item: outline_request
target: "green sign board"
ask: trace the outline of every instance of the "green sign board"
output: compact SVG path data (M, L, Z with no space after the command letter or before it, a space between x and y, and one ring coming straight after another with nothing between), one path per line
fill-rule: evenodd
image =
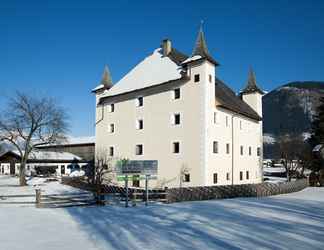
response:
M140 180L144 180L147 178L144 176L134 176L131 175L127 176L127 177L129 181ZM126 180L126 176L117 176L117 181L124 181ZM157 177L155 176L149 176L148 179L153 180L153 179L157 179Z

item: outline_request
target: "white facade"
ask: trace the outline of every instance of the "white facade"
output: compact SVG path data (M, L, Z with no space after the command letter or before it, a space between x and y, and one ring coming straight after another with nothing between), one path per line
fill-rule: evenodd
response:
M126 158L130 160L158 160L158 180L151 183L151 187L179 187L180 183L185 186L227 185L234 184L257 183L262 181L262 121L253 119L218 105L218 101L215 97L215 65L208 60L200 60L186 65L186 81L175 80L173 85L161 91L148 91L140 88L132 92L128 97L115 97L109 94L110 90L96 92L96 152L104 150L116 158ZM262 117L262 109L261 96L255 95L244 100ZM110 89L116 91L118 84L123 84L122 80ZM183 168L187 169L186 176L180 174ZM143 106L138 105L138 98L142 98ZM142 145L143 154L138 155L140 149L138 145ZM179 94L179 90L174 90L180 88L180 97L175 99ZM142 72L142 74L150 74L150 72ZM140 120L142 125L138 126ZM123 96L123 92L118 95Z

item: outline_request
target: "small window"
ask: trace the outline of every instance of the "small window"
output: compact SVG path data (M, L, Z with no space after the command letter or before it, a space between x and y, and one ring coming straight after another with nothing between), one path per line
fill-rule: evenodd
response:
M173 153L177 154L180 153L180 143L178 142L174 142L173 145Z
M212 83L212 76L213 75L209 74L209 82Z
M229 125L228 116L226 116L226 127L230 126Z
M243 178L243 173L244 172L240 171L240 179L242 182Z
M252 149L250 145L249 147L249 154L251 157L252 153Z
M219 174L215 173L213 175L213 180L214 184L217 184L218 180L218 175Z
M174 89L173 94L174 99L180 99L180 88L176 88L178 89Z
M109 129L110 133L114 133L115 132L115 128L114 124L110 124L110 125Z
M175 125L179 125L181 121L180 120L180 114L178 113L176 114L174 114L173 121L174 126Z
M242 129L242 121L240 119L239 125L241 131Z
M27 170L29 171L30 170L30 166L28 164L27 166Z
M249 171L246 171L246 178L248 181L249 177Z
M240 146L240 154L243 155L243 150L244 152L243 146Z
M261 150L259 146L257 149L257 156L260 156L261 154Z
M115 110L115 105L114 104L110 104L110 112L114 112Z
M143 97L138 97L136 100L136 106L139 107L143 106Z
M199 74L195 74L194 77L194 82L199 82L200 80L200 75Z
M143 120L142 119L138 119L136 123L136 129L141 130L143 129Z
M213 153L218 153L218 143L219 142L215 141L213 143Z
M133 175L133 185L131 186L136 187L140 187L140 176L138 175Z
M136 144L136 155L143 155L143 145L142 144L138 144L137 146Z
M226 145L226 153L229 154L230 154L230 144L228 142Z
M226 174L226 180L229 181L230 179L230 173L228 171Z
M190 174L184 174L184 182L190 182Z
M214 124L218 123L217 122L217 112L214 112Z
M109 156L114 156L114 147L110 146L109 149Z

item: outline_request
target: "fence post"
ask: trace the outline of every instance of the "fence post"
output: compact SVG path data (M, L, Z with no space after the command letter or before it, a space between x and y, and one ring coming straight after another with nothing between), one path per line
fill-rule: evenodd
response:
M36 208L40 208L41 206L41 189L37 189L35 190L36 192Z

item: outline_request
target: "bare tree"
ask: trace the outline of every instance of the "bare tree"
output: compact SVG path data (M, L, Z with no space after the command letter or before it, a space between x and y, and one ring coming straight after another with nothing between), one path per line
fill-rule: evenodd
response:
M112 183L114 179L114 175L115 171L114 166L115 159L114 158L109 156L106 150L99 149L101 150L97 150L94 164L92 184L94 185L97 202L99 203L100 201L101 188L103 184L108 184Z
M0 141L6 141L13 145L19 153L21 158L19 174L19 179L20 185L26 185L25 172L25 167L30 154L37 146L49 144L57 142L65 138L65 135L68 129L67 116L64 109L57 105L57 103L53 98L45 97L40 98L18 92L10 99L6 109L2 112L2 116L0 118Z
M284 135L276 139L276 144L277 154L276 152L277 157L283 165L285 167L287 176L287 180L290 181L293 176L298 178L303 176L305 168L309 168L312 160L311 149L307 143L304 140L302 136L298 136Z

